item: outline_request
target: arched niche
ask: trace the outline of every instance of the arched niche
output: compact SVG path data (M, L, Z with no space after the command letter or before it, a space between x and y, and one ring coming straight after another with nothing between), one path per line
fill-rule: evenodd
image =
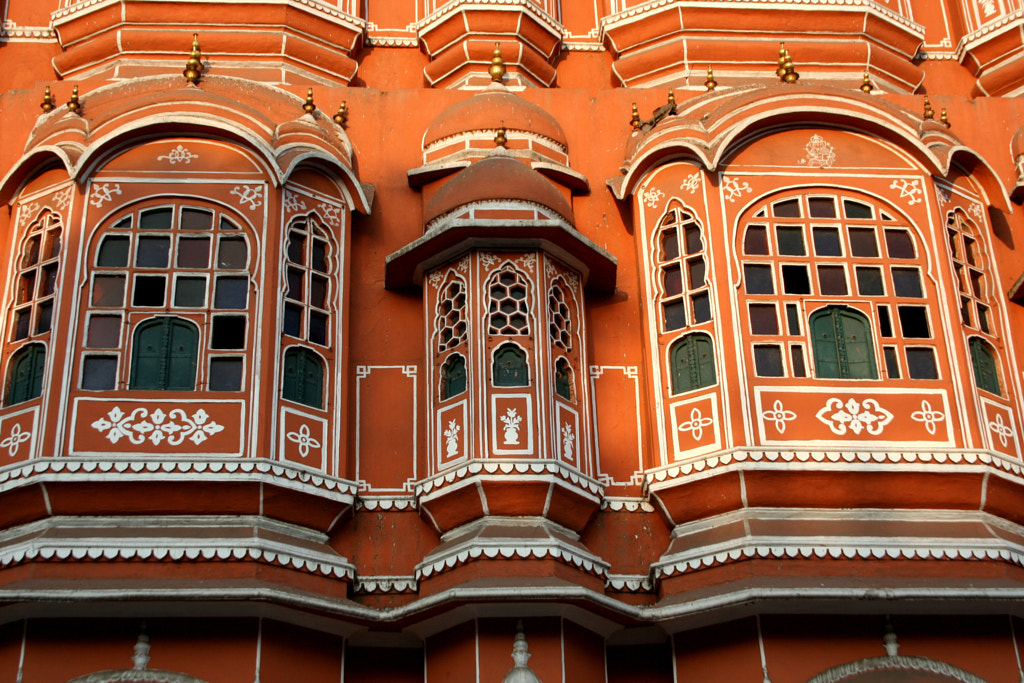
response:
M864 659L831 668L811 678L807 683L987 683L984 679L947 663L923 657L897 655Z

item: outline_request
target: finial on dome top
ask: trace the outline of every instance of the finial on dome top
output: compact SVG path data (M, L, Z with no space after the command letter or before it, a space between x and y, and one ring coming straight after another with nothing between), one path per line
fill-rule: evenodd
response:
M44 97L42 102L40 106L45 114L53 110L55 107L51 92L50 86L46 86L44 93Z
M642 122L638 111L637 104L634 102L632 105L632 111L631 124L632 128L638 130L641 128Z
M709 65L707 71L707 76L706 80L704 84L708 92L714 91L717 86L717 82L714 76L712 66Z
M527 663L531 656L529 652L521 620L517 624L517 631L513 647L512 656L514 662L514 666L503 679L503 683L541 683L540 679L529 667Z
M870 79L869 73L866 69L863 74L863 78L860 90L865 93L869 93L873 90L873 86Z
M796 71L791 57L787 48L783 47L782 50L783 55L780 67L782 71L781 80L786 83L794 83L799 79L799 75Z
M943 125L947 128L951 127L948 117L947 111L944 106L940 111L940 120Z
M676 106L676 102L673 89L668 92L668 96L667 103L670 105L674 108Z
M198 35L194 32L192 45L188 60L182 73L188 83L192 85L197 85L204 67L202 61L202 57L199 44Z
M316 110L316 106L314 102L312 86L308 90L307 95L305 101L303 105L303 109L305 113L312 114Z
M505 147L507 142L506 129L503 120L500 125L494 138L494 141L497 147Z
M334 122L340 127L345 128L347 123L348 114L347 107L347 101L343 101L335 115L332 117Z
M69 111L74 114L80 114L82 106L80 102L78 85L74 85L72 93L67 104L67 106Z
M780 46L778 54L778 66L776 73L780 80L785 76L785 62L788 54L784 42L780 42Z
M499 42L495 42L495 47L491 61L491 65L488 70L491 77L492 82L501 83L506 73L506 69L502 57L500 46Z
M145 632L145 624L143 624L139 635L133 649L134 653L132 657L135 670L145 670L150 660L149 652L150 650L149 639Z
M924 114L923 112L924 119L929 120L934 119L935 113L929 98L926 94L924 97Z

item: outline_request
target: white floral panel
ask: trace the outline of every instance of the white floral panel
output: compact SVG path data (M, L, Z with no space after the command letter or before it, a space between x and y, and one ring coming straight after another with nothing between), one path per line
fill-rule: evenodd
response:
M491 398L490 432L492 453L496 455L535 455L533 418L532 413L532 396L528 394L493 394Z
M437 410L435 428L436 468L440 470L460 463L466 460L471 448L469 441L466 399Z
M327 421L323 418L286 407L281 407L278 434L278 458L292 463L304 465L326 471L328 466L327 455L329 451Z

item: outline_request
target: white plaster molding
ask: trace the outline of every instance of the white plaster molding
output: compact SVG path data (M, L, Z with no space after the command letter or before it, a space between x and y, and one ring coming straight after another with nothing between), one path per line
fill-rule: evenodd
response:
M601 506L602 510L622 511L631 512L643 512L648 513L655 512L655 509L646 498L636 497L619 497L607 496L602 499Z
M962 683L987 683L982 678L944 662L923 657L895 655L865 659L833 667L809 680L808 683L838 683L845 679L864 673L875 671L895 670L900 671L920 671L937 674L951 678Z
M355 593L368 594L414 593L418 591L418 582L415 576L389 575L368 575L366 576L356 576L354 584Z
M607 578L610 565L596 555L550 537L544 539L534 538L490 538L474 537L449 549L429 554L416 568L414 576L420 581L473 561L482 560L550 559L563 562L602 579Z
M184 674L167 671L148 669L131 669L127 670L118 670L104 671L90 674L73 679L70 683L116 683L132 681L142 683L206 683L200 679Z
M391 497L385 496L361 496L357 502L357 509L364 509L370 511L394 511L417 510L417 503L415 497L410 496L406 497L396 496Z
M654 591L654 584L649 575L627 575L609 574L606 583L606 589L617 592L634 593L645 593Z
M483 6L493 6L498 9L520 9L546 27L552 33L561 37L564 32L563 26L550 15L542 10L532 0L472 0L472 2L447 2L440 8L431 13L415 24L416 28L420 35L430 28L447 20L451 14L463 12L468 6L474 9L478 9Z
M421 499L450 485L468 478L477 476L492 477L506 477L531 481L536 481L538 477L546 477L565 482L591 495L597 501L603 494L604 487L596 480L558 461L504 458L500 460L475 461L447 471L421 481L416 487L416 496Z

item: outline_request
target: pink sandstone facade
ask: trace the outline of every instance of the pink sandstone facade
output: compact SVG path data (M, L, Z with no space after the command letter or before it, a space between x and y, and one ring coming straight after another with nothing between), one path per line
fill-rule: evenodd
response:
M964 682L1020 683L1024 642L1024 341L1024 7L1019 0L596 0L437 0L5 1L0 40L0 344L0 680L22 683L397 683Z

